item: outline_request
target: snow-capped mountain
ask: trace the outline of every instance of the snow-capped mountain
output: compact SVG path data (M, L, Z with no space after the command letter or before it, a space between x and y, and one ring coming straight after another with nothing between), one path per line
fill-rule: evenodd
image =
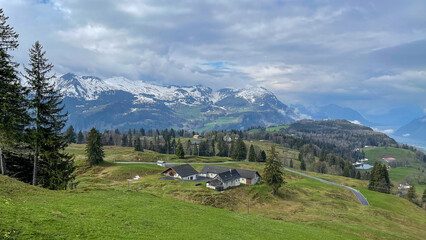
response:
M69 73L55 79L56 87L64 96L64 101L66 105L66 109L69 113L69 124L78 129L87 129L93 126L101 129L124 128L167 128L174 127L201 130L225 128L243 128L255 125L273 125L296 120L303 118L298 112L279 101L273 93L264 88L231 89L227 88L214 91L210 88L199 85L193 86L162 86L142 81L130 80L123 77L117 77L102 79L92 76L80 76Z

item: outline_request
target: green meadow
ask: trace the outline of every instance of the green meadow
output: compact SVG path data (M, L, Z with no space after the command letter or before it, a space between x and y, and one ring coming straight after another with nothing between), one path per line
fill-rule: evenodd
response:
M187 182L159 180L160 174L165 168L152 164L133 163L129 164L119 164L115 162L140 155L129 148L117 147L106 148L106 162L90 169L85 162L84 145L72 145L68 150L76 155L77 176L75 181L79 183L76 189L63 191L52 191L24 184L8 177L0 176L0 238L7 239L180 239L192 238L225 239L244 239L250 237L257 239L426 239L426 211L406 200L395 196L370 191L365 188L368 182L344 177L305 172L325 179L357 188L366 196L371 205L370 207L362 206L349 190L290 173L284 172L285 183L277 195L271 195L270 190L263 182L258 185L242 185L221 193L206 188L204 183L198 186L193 182ZM264 164L244 162L221 163L221 165L256 170L262 175ZM155 153L145 151L146 156L156 157ZM194 168L201 171L202 165L194 164ZM137 180L127 181L137 175L141 178ZM260 147L267 147L268 143L262 142ZM221 162L227 162L229 158L223 158Z

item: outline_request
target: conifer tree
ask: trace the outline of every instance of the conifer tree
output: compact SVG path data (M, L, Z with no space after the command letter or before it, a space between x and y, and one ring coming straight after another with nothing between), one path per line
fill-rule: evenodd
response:
M121 141L121 146L123 147L127 147L128 145L128 140L127 135L123 134Z
M289 167L292 168L294 167L292 158L290 161Z
M232 152L232 158L235 160L242 160L246 159L247 155L247 150L246 146L244 142L240 137L239 139L237 139Z
M90 166L97 165L98 165L103 162L104 153L102 144L101 140L101 136L99 132L94 128L92 128L89 133L87 138L86 151L86 152Z
M210 156L215 156L216 154L216 148L215 146L216 144L214 139L212 139L211 143L210 152Z
M76 143L77 141L77 135L74 130L73 126L72 125L66 130L65 135L66 137L68 142L71 143Z
M417 196L415 188L415 186L414 185L410 186L410 187L407 194L407 199L412 202L415 203L416 201Z
M361 179L361 176L360 171L357 171L356 173L356 177L354 178L358 179Z
M306 170L306 164L304 160L303 161L303 157L300 164L300 169L302 170Z
M267 157L266 158L266 154L264 150L261 151L261 156L262 162L265 162Z
M185 154L181 141L180 143L180 139L179 139L177 144L176 155L179 157L177 158L184 159Z
M255 162L256 160L256 154L254 148L255 147L251 144L249 149L248 160L250 162Z
M24 130L29 120L27 112L27 102L25 98L27 93L26 89L22 86L18 76L17 68L18 64L12 61L12 57L8 52L16 49L19 45L17 40L18 36L12 27L7 24L8 17L4 16L3 9L0 8L0 174L7 174L6 160L4 155L6 151L11 151L22 142L24 135Z
M79 144L83 144L85 139L84 140L84 136L81 130L80 130L77 135L77 143Z
M386 166L387 165L382 165L376 162L373 167L371 171L369 184L367 189L384 193L390 193L391 184Z
M422 201L423 207L426 211L426 189L425 189L422 196Z
M135 151L143 152L142 141L141 143L140 137L137 137L135 141L134 146Z
M65 152L65 148L68 146L68 142L62 131L65 126L67 119L67 113L62 113L64 108L62 100L62 96L55 88L54 84L50 82L55 76L48 76L53 67L46 57L42 45L37 41L29 51L30 60L29 67L24 67L26 73L25 77L28 81L29 87L33 97L30 101L30 105L32 114L32 122L33 124L32 133L34 156L33 181L33 185L37 185L40 182L44 187L52 189L65 189L67 185L68 181L72 180L72 173L74 169L74 163L71 156Z
M272 188L272 194L275 194L281 186L281 185L285 183L282 176L282 166L281 162L279 162L277 153L275 150L275 146L271 146L271 149L267 158L265 167L264 171L264 175L266 183Z

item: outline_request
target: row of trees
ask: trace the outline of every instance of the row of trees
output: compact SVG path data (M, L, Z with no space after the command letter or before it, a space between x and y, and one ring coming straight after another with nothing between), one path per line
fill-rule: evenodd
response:
M11 26L7 24L8 17L5 16L2 9L0 9L0 139L0 168L1 174L12 176L26 182L30 182L34 185L39 185L51 189L65 189L69 181L73 179L74 167L72 157L64 151L68 143L62 132L68 116L63 113L62 97L51 82L54 76L50 74L53 66L45 56L46 52L37 40L29 51L29 62L28 67L24 66L25 72L24 77L27 81L27 88L22 85L17 68L19 64L13 61L13 57L9 54L19 46L18 35Z

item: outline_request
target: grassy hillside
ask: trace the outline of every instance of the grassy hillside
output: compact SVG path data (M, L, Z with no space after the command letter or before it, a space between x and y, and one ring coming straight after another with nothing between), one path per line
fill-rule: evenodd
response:
M286 239L320 239L326 237L330 239L338 239L342 236L348 239L358 239L352 234L343 234L330 230L324 230L317 226L312 226L307 223L285 223L251 215L244 215L220 209L163 198L141 192L120 190L100 191L93 191L86 193L76 193L47 191L25 185L6 177L0 176L0 183L2 187L0 191L0 236L5 239L151 239L155 238L168 239L200 238L213 239L225 239L232 238L236 239L249 238Z
M107 153L107 158L111 161L89 169L84 166L81 146L72 145L70 149L80 161L77 179L80 183L74 191L50 191L24 184L7 177L0 176L0 238L13 239L149 239L157 238L166 239L198 238L219 239L241 239L250 237L268 239L426 239L426 212L404 199L395 196L372 192L366 189L367 182L343 177L305 172L325 179L357 188L364 193L372 206L363 207L349 190L286 172L284 176L286 183L275 196L271 195L268 187L263 184L251 186L244 185L226 191L222 193L208 189L204 185L198 186L191 182L168 181L158 180L159 174L164 168L150 164L119 164L111 162L137 153L128 148L115 147ZM224 165L257 170L263 175L263 163L225 163ZM126 181L137 175L142 178L135 181ZM193 165L198 171L203 165ZM248 203L250 203L250 214L248 214ZM264 148L268 143L262 142Z
M393 157L398 161L402 161L407 162L407 167L401 167L393 168L389 173L390 178L394 185L398 185L401 183L406 183L411 181L408 179L417 176L421 176L426 177L426 171L422 163L415 159L415 154L411 151L404 149L399 148L383 147L378 147L374 148L370 148L364 149L365 155L369 159L368 163L372 165L376 162L382 163L386 163L382 158L386 156ZM425 184L421 185L415 181L410 182L414 185L418 194L422 194L426 186Z

